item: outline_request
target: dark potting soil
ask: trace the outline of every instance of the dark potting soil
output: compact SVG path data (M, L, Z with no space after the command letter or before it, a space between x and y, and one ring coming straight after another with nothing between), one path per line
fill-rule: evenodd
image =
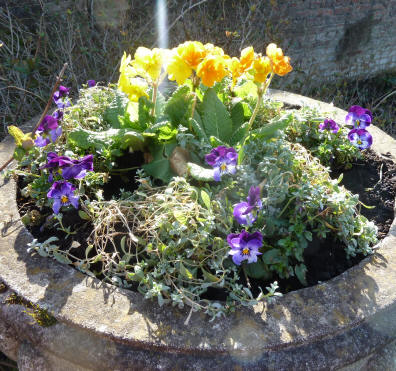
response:
M362 206L360 212L370 220L374 222L378 228L378 238L381 239L385 237L389 230L394 217L394 204L396 193L396 165L383 154L380 158L372 150L367 150L363 159L356 162L350 170L333 169L331 175L335 180L343 172L343 179L341 183L354 194L359 194L360 201L366 206L376 206L372 208L366 208ZM360 255L353 257L347 258L343 244L330 237L323 239L315 238L304 251L305 264L307 268L306 280L309 286L328 280L340 274L349 268L359 263L366 256ZM60 249L67 250L71 248L70 253L79 258L85 258L85 251L90 242L89 237L93 228L91 223L80 218L77 210L72 209L64 213L63 224L77 230L76 234L69 236L54 228L42 228L44 221L28 227L33 236L41 243L53 235L59 238ZM134 181L136 170L113 174L110 181L104 188L104 195L107 200L116 195L120 188L131 191L138 188ZM295 276L285 280L274 277L268 282L250 279L251 290L255 296L259 293L259 287L264 288L276 279L280 287L279 291L283 293L299 289L304 287ZM20 177L17 198L17 202L21 215L37 210L34 201L22 198L19 189L25 185ZM214 300L226 300L226 293L219 289L210 288L202 297ZM119 168L133 167L138 162L142 163L143 159L139 157L133 161L127 156L118 163ZM92 271L101 271L100 262L90 267ZM41 214L50 216L53 210L41 210ZM241 283L246 284L244 276Z

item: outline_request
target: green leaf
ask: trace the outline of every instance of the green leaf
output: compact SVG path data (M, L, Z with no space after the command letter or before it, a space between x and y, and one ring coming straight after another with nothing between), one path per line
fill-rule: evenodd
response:
M114 98L106 110L103 116L104 120L108 123L114 128L121 128L120 121L119 122L118 116L124 116L126 111L129 100L126 95L122 93L117 90L116 94Z
M62 253L60 253L56 251L54 251L53 254L54 258L58 261L63 264L72 264L72 262L67 256Z
M133 123L138 121L139 117L139 106L138 102L132 102L130 101L127 106L126 111L128 113L130 122Z
M144 131L145 130L152 125L152 124L154 120L153 115L152 117L151 112L153 105L154 104L145 97L140 97L138 103L139 107L138 111L139 113L139 117L138 124L139 122L140 131Z
M268 265L275 264L283 261L279 250L277 249L271 249L262 254L262 260Z
M165 125L167 126L162 126L159 130L158 136L158 140L163 141L168 141L176 137L178 130L174 128L173 128L169 125Z
M207 271L202 267L201 268L203 275L205 281L208 282L217 282L221 279Z
M241 98L245 98L250 97L257 98L257 86L253 81L249 80L247 80L247 81L240 85L241 86L236 86L234 89L235 94L239 97Z
M169 118L172 124L176 127L182 125L188 127L190 112L191 114L192 96L190 90L188 86L181 86L174 92L170 99L166 103L164 112Z
M253 131L253 133L257 134L260 138L265 139L269 139L273 137L277 130L281 130L286 128L290 123L293 119L293 115L292 114L288 114L283 116L279 119L280 120L270 122L270 123L264 125L260 128Z
M246 123L239 127L233 134L230 141L230 145L234 146L241 142L246 136L248 132L249 123L247 121Z
M135 131L127 129L110 129L100 132L91 131L84 129L78 129L69 133L67 140L70 145L83 149L91 149L102 150L105 148L112 147L124 149L129 147L135 150L143 150L144 140L143 135Z
M238 102L238 103L234 105L231 111L231 117L233 124L233 132L235 132L238 128L242 126L245 121L245 114L244 107L242 102Z
M85 211L81 210L79 210L78 212L78 216L79 215L81 219L86 220L90 220L91 218Z
M173 214L176 220L183 225L185 225L187 221L187 217L186 217L184 212L181 210L173 210Z
M180 262L179 265L179 271L182 276L186 278L191 279L193 278L193 274L184 266L182 262Z
M146 173L157 179L161 179L164 183L168 183L174 175L171 169L170 165L169 158L173 150L177 144L176 142L169 142L171 143L161 144L158 143L151 146L150 151L153 157L153 161L149 163L142 166Z
M218 138L214 136L210 136L210 145L211 143L212 147L223 146L228 146L228 144L222 141Z
M190 119L191 121L191 125L194 132L198 137L199 139L203 139L207 142L209 143L209 141L208 137L205 132L203 128L203 126L202 119L196 109L194 113L194 118Z
M163 119L162 118L164 114L166 102L165 97L160 93L162 92L158 91L155 105L155 116L157 120Z
M305 265L303 264L298 264L300 265L296 265L294 271L295 269L295 273L300 282L305 286L307 286L306 275L307 269Z
M261 259L258 259L258 261L254 263L249 263L244 266L245 271L248 276L252 278L259 279L270 279L272 275L268 268Z
M190 162L188 163L187 164L188 174L193 178L199 181L206 181L206 182L210 181L214 181L214 176L213 169L207 169L200 166L196 164Z
M211 88L206 91L201 107L203 126L207 136L212 136L216 137L227 144L232 134L232 129L233 123L227 110L223 103L221 102L213 88Z
M211 202L209 194L204 190L202 189L200 193L201 198L205 206L208 210L211 210Z

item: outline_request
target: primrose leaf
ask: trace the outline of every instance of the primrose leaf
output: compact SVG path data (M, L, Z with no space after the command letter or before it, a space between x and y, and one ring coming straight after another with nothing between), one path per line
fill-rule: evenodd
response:
M232 134L232 130L233 124L229 114L226 108L222 102L221 102L213 88L209 88L205 93L201 108L203 125L205 131L208 136L213 136L224 142L228 143L229 140Z
M288 113L290 114L283 115L280 119L276 120L264 125L260 128L253 131L253 133L257 134L261 139L270 139L275 136L276 131L284 129L292 122L293 118L293 113Z
M103 117L106 122L110 124L114 128L121 128L120 121L119 122L118 116L124 116L126 110L129 102L129 100L126 95L118 91L117 91L114 98L104 113Z
M105 131L99 132L90 131L85 129L79 129L69 133L68 138L68 143L73 146L82 149L94 149L99 151L109 147L125 149L125 148L130 147L134 150L143 150L144 139L143 135L135 131L126 129L109 129Z
M234 105L231 111L231 117L233 125L232 127L233 131L234 132L240 128L246 120L245 119L245 112L243 102L238 102L238 103Z
M191 125L193 130L198 137L199 139L203 139L207 142L209 142L208 136L206 134L203 128L203 125L202 120L197 110L195 110L194 115L195 116L191 119Z
M248 132L249 123L247 122L246 122L235 131L232 136L230 142L231 145L234 146L236 145L245 138Z
M138 127L141 132L145 130L153 124L154 118L151 114L152 106L153 108L153 103L146 98L146 97L143 96L139 98L138 105L138 122L137 120Z
M234 91L237 96L241 98L245 98L250 97L257 98L257 85L253 82L254 81L248 80L246 81L240 85L235 87Z
M157 179L161 179L164 183L168 183L174 175L171 169L169 159L170 156L177 144L176 142L169 142L171 143L160 144L158 143L151 146L150 151L153 157L153 161L149 163L142 166L146 173Z
M214 173L213 169L207 169L200 166L196 164L189 162L187 164L188 174L193 178L199 181L206 181L206 182L210 181L214 181Z
M165 113L169 118L172 124L176 127L182 125L188 128L189 117L191 112L192 98L189 87L184 85L178 88L168 100L165 106Z

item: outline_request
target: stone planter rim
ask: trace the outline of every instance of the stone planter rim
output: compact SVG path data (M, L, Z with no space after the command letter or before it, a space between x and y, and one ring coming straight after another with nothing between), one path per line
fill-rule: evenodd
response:
M0 217L0 221L7 227L0 241L0 280L22 297L49 310L59 321L140 349L148 349L180 354L201 354L205 357L211 354L222 355L251 360L264 352L275 351L318 341L355 328L363 323L367 323L379 313L388 310L396 303L396 291L389 282L396 282L396 253L392 247L396 245L396 224L394 219L389 235L382 241L377 253L335 278L315 286L288 293L271 304L261 303L250 309L241 309L231 316L210 322L204 314L192 313L188 325L183 324L190 312L166 306L160 308L155 301L145 300L141 294L118 288L86 276L71 267L63 265L55 261L37 256L31 257L26 253L26 244L33 238L18 219L15 197L16 184L11 180L7 184L0 180L0 207L8 211ZM269 93L272 98L293 105L316 105L341 123L346 113L338 108L299 95L273 90ZM396 158L396 141L372 125L369 129L374 139L373 149L380 154L389 152L394 162ZM6 161L12 151L9 138L0 144L0 164ZM352 356L345 355L345 362L350 362Z

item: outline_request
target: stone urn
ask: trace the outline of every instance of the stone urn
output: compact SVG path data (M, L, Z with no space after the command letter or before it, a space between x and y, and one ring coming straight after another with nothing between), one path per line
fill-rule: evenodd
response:
M339 276L315 286L288 293L270 304L265 302L249 309L241 309L229 316L211 321L204 314L194 313L186 324L189 312L168 306L159 307L156 302L146 300L139 293L118 288L89 277L70 267L49 259L27 254L27 244L33 239L21 222L16 203L16 181L0 178L0 220L1 226L0 253L0 320L0 350L17 362L20 370L242 370L376 370L395 369L394 357L396 346L396 225L394 221L388 234L374 254ZM295 106L310 105L330 113L339 122L343 122L346 112L329 105L298 95L272 90L272 98ZM378 154L389 152L396 161L396 141L376 127L370 127L374 140L373 148ZM33 320L23 302L47 310L57 321L50 326L43 327ZM0 145L0 165L9 158L13 150L12 140L8 137ZM18 295L19 301L6 300L13 294Z

